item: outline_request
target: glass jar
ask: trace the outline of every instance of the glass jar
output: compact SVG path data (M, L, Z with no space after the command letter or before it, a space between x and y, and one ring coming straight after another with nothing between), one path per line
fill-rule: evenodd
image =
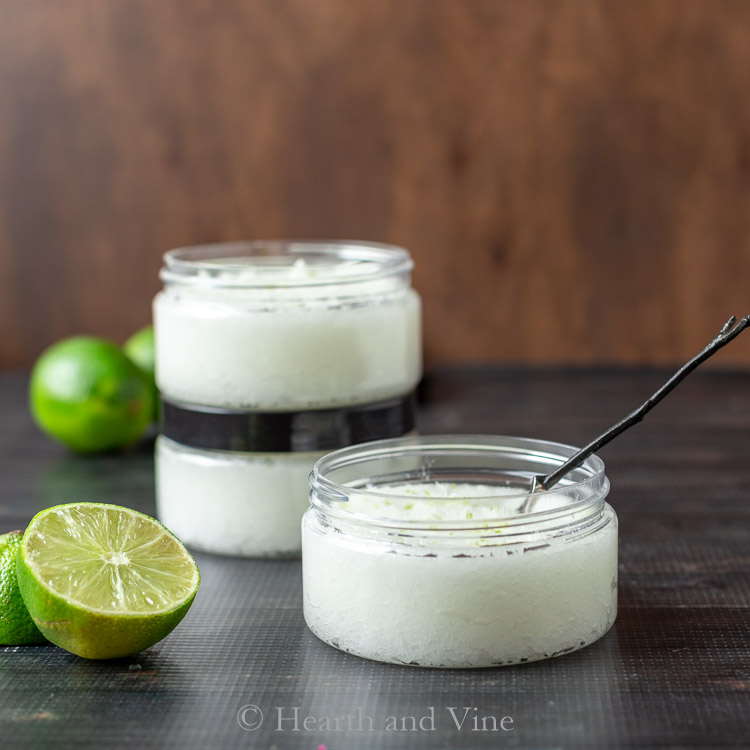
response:
M156 446L157 509L160 519L190 546L203 551L244 556L286 556L300 554L300 520L307 505L307 477L315 460L329 451L360 442L406 434L414 430L414 390L421 375L420 300L410 284L412 261L406 249L362 242L264 241L210 245L174 250L165 255L161 276L165 288L155 297L156 377L162 400L162 430Z
M515 437L477 436L429 436L380 441L336 451L317 461L311 476L311 505L303 520L303 568L304 616L311 631L328 644L356 655L385 662L432 667L489 667L543 659L575 651L597 640L613 625L617 610L617 517L605 500L610 489L602 461L594 455L550 490L541 494L530 514L521 512L532 476L549 473L577 450L571 446Z

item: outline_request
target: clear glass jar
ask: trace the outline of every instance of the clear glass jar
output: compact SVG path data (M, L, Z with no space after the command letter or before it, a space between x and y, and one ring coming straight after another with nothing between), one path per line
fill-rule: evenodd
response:
M603 636L614 622L617 610L617 517L605 500L610 489L602 461L594 455L538 500L532 513L521 513L531 477L551 472L577 449L570 446L515 437L477 436L431 436L379 441L336 451L317 461L311 476L311 505L303 520L303 568L304 616L311 631L328 644L356 655L385 662L432 667L489 667L543 659L575 651Z
M204 551L253 557L300 554L299 522L307 504L307 476L315 460L331 450L375 438L396 437L414 430L414 390L421 375L420 299L410 285L412 262L406 249L364 242L264 241L210 245L174 250L166 254L161 275L165 288L155 297L156 379L162 397L163 425L156 451L158 517L189 545Z

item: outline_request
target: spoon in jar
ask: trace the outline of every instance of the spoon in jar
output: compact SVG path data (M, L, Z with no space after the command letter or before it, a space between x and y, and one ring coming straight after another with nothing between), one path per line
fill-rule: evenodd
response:
M584 462L588 457L632 426L643 420L646 414L652 409L696 368L741 333L750 323L750 314L737 322L736 316L732 316L722 327L717 336L698 354L686 363L644 403L587 445L578 451L551 473L543 476L532 477L529 493L521 508L521 513L531 513L541 493L555 485L569 472Z

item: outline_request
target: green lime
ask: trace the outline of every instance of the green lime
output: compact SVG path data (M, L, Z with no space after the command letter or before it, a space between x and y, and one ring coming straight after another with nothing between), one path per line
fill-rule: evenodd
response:
M125 353L145 372L153 376L155 371L155 354L154 331L153 326L149 325L139 330L128 339L123 346Z
M57 506L40 512L32 520L24 535L18 556L17 573L21 594L34 623L51 642L81 657L92 659L117 658L134 654L163 639L178 625L192 604L201 580L197 566L182 543L155 519L127 508L100 503L76 503Z
M0 645L23 645L43 643L47 641L35 625L30 616L23 601L19 588L16 576L16 565L17 555L23 535L23 531L14 531L0 536Z
M62 341L45 350L33 368L30 389L30 402L32 413L42 430L74 450L81 452L100 452L119 448L136 442L150 423L153 412L153 394L150 382L141 370L114 343L94 337L74 337Z
M151 384L154 402L153 420L157 421L159 405L158 391L155 380L155 343L153 326L149 325L139 330L128 339L122 347L127 356L147 375Z

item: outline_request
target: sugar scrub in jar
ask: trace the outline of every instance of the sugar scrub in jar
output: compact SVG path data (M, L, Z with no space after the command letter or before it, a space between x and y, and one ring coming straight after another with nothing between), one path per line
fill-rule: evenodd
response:
M301 517L308 504L308 476L315 461L328 451L367 441L404 435L414 431L414 391L421 374L420 300L410 283L412 262L406 249L362 242L264 241L200 246L174 250L165 255L161 276L165 288L155 297L156 377L162 400L162 428L156 447L157 516L187 544L202 551L252 557L299 555Z
M304 616L311 631L328 644L356 655L385 662L430 667L490 667L544 659L572 652L596 641L613 625L617 610L617 517L606 501L609 485L601 459L593 455L535 502L533 513L522 512L532 476L550 473L577 450L568 445L514 437L476 436L431 436L379 441L334 452L318 461L311 476L311 505L303 520L303 568Z

